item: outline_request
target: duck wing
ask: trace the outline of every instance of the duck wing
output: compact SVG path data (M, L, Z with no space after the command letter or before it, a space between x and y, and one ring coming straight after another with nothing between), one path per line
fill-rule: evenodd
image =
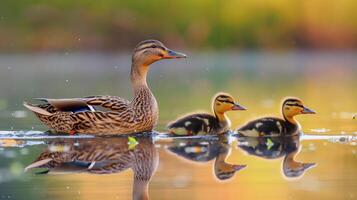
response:
M83 98L83 99L87 105L96 106L100 106L104 108L109 109L113 111L117 111L118 112L123 111L128 109L130 102L125 99L119 97L113 96L91 96Z
M278 135L284 132L285 124L284 120L277 118L269 117L265 117L267 118L262 118L248 122L247 124L239 128L237 131L245 136L255 137L260 136L267 136Z
M175 121L168 124L167 127L172 130L177 129L183 129L187 131L189 135L192 134L197 134L201 132L204 133L208 133L219 128L219 124L217 120L213 115L207 114L201 113L203 114L195 114L187 115ZM179 134L179 132L177 131L173 131L177 134Z
M36 107L43 109L50 113L53 113L57 111L68 112L74 112L72 113L87 111L95 111L101 107L105 109L109 109L109 110L118 112L128 110L130 102L122 98L113 96L92 96L83 98L59 99L36 98L47 103L35 106ZM93 108L94 105L97 109Z

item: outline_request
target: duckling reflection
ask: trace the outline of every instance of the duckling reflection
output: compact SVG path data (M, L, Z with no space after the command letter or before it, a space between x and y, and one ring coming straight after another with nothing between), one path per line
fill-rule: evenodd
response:
M134 174L133 193L133 199L148 199L148 187L150 180L157 168L159 161L159 155L155 147L151 138L147 137L139 138L136 140L129 137L121 137L119 138L100 138L73 140L57 141L51 142L46 150L40 154L38 158L31 164L25 168L25 171L35 168L46 168L47 170L40 173L45 174L81 173L102 174L120 173L127 169L131 168ZM130 139L136 142L135 144L131 143Z
M220 180L227 180L232 178L235 174L237 172L246 167L246 165L242 165L230 164L225 161L230 153L230 146L227 141L227 137L221 136L219 140L215 140L203 141L199 139L175 139L168 149L171 152L188 160L195 162L208 162L214 159L214 173L216 177Z
M288 178L294 178L301 177L304 173L306 171L316 165L315 163L303 163L295 160L295 158L298 154L300 150L300 138L299 134L294 136L276 137L259 137L261 138L253 137L242 137L238 138L238 147L248 153L248 154L267 159L274 159L284 157L282 164L282 171L284 176Z

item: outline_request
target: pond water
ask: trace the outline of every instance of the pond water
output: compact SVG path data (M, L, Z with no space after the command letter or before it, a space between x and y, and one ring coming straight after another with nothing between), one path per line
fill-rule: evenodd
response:
M263 116L280 116L280 100L286 96L296 96L302 99L306 105L317 111L317 115L298 116L303 132L302 136L279 138L244 138L235 136L213 137L215 136L177 138L167 137L158 133L127 137L97 138L90 136L54 136L43 133L47 129L35 117L22 106L22 102L38 97L64 98L103 94L110 94L130 98L131 94L129 79L130 54L81 53L0 55L0 199L139 199L147 195L154 199L355 199L357 183L357 121L351 118L357 111L357 57L355 52L258 52L188 53L189 58L185 60L167 60L153 65L148 78L149 84L159 103L160 117L157 132L166 133L165 125L183 114L199 110L210 111L211 97L219 91L229 92L249 110L229 113L233 129L252 119Z

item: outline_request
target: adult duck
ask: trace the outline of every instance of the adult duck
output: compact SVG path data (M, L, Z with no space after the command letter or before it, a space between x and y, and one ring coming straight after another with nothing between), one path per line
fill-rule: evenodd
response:
M186 55L171 50L164 46L164 44L156 40L146 40L138 44L135 49L132 57L131 76L131 82L134 96L132 101L128 101L122 98L115 96L93 96L81 98L67 99L48 99L42 98L43 104L34 105L25 102L24 106L33 111L40 120L49 127L57 132L70 134L79 133L102 135L127 134L138 132L151 131L157 123L158 117L158 106L155 98L148 86L146 79L150 64L163 59L185 58Z

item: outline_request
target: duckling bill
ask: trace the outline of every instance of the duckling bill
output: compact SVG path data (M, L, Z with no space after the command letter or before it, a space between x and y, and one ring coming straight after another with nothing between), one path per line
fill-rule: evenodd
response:
M300 128L300 124L298 122L294 117L300 114L316 114L314 111L304 105L302 101L297 98L293 97L291 98L287 98L283 101L282 106L282 113L283 119L279 118L271 117L266 117L254 120L239 128L237 131L239 135L253 137L269 136L273 136L290 135L297 134Z
M212 108L214 115L205 113L199 113L187 115L176 120L168 125L171 133L178 135L186 135L209 134L221 134L226 132L230 130L230 126L231 124L229 118L224 114L228 111L242 110L246 110L246 108L236 103L234 99L231 95L223 93L218 93L213 99Z

